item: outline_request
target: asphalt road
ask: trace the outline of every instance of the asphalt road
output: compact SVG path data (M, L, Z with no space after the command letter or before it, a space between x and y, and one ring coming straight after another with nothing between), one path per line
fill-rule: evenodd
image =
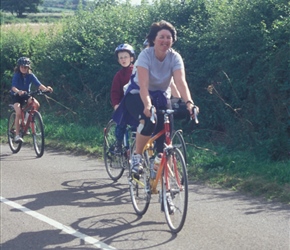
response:
M126 175L119 182L113 183L107 175L102 161L84 156L75 156L68 153L52 151L45 151L43 158L36 158L33 148L25 147L17 154L12 154L7 144L1 146L1 250L77 249L122 249L126 250L147 249L170 250L229 250L290 250L290 207L279 203L273 203L244 196L235 192L209 188L202 185L191 184L190 189L188 214L184 228L178 235L171 234L167 225L164 214L160 212L160 205L157 201L158 197L154 195L147 213L141 218L136 216L130 200Z

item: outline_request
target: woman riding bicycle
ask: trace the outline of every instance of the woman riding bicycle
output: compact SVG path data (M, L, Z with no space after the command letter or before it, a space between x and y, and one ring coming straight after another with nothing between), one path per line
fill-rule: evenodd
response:
M136 137L136 150L131 161L133 174L142 172L142 150L153 132L161 131L163 127L163 116L157 117L157 122L156 126L150 119L152 105L159 109L169 108L171 95L170 86L172 78L182 98L186 103L190 115L193 116L192 110L194 106L185 76L184 64L180 54L171 48L177 38L174 26L168 22L162 21L153 23L147 37L149 43L149 47L143 50L140 54L136 63L137 71L131 77L131 81L124 98L122 107L116 111L113 118L117 123L132 119L139 121ZM165 137L163 136L156 141L157 152L160 153L163 151L163 144Z
M16 113L15 124L16 122L15 129L16 131L15 142L23 142L23 139L20 137L19 132L20 130L19 121L21 118L21 108L26 101L30 103L32 97L26 95L30 90L32 83L42 91L47 91L51 92L54 90L49 86L43 86L37 78L32 72L31 67L31 62L29 58L25 57L21 57L17 60L17 64L14 70L14 74L12 80L12 87L10 92L11 94L14 107ZM34 100L36 110L40 107L39 103L35 98Z

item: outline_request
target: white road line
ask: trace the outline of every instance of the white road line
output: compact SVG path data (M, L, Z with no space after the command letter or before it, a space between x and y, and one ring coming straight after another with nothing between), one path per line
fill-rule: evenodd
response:
M35 218L44 222L56 228L61 230L66 233L74 236L83 240L88 243L101 249L106 250L117 249L104 243L96 239L85 234L79 232L70 227L64 225L60 223L41 214L31 210L23 206L16 203L5 198L0 196L0 201L5 204L17 209L25 213L30 215Z

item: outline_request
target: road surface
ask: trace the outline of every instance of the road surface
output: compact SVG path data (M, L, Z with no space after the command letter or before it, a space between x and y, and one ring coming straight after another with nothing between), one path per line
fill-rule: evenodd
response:
M178 235L171 234L167 225L164 214L160 210L157 196L153 196L150 206L146 214L141 219L135 215L130 199L126 175L117 183L112 182L107 175L102 161L91 157L72 155L68 153L50 150L45 152L43 158L36 158L33 148L24 146L18 154L12 154L8 146L3 144L1 150L1 250L79 249L121 249L127 250L146 249L169 250L274 250L290 250L290 210L289 206L248 197L234 192L210 188L202 185L190 184L189 207L185 226Z

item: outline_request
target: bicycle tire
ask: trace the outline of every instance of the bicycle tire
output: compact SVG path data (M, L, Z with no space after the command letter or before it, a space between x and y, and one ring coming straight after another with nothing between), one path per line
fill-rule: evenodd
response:
M7 137L8 135L8 143L10 148L13 153L18 153L20 150L22 146L22 141L21 141L18 143L17 144L14 140L16 134L15 131L16 131L15 124L16 113L15 111L11 111L9 115L8 122Z
M37 156L39 158L43 156L44 152L45 141L44 130L43 120L41 115L38 111L34 111L32 115L32 120L30 124L30 125L32 128L32 133L34 149ZM34 130L33 128L34 126Z
M144 215L147 211L150 204L151 196L149 177L149 169L146 161L143 161L143 173L138 175L131 172L131 168L130 167L129 176L129 187L130 195L134 210L135 210L136 214L140 216ZM131 148L131 152L134 152L135 145L136 141L133 141L132 144Z
M172 171L168 171L168 179L164 174L162 178L162 198L164 210L165 215L167 223L172 233L177 233L183 228L185 221L187 213L188 203L188 181L186 165L184 159L183 155L178 148L173 148L169 150L167 157L167 166L169 166ZM170 188L170 190L166 190L166 183ZM181 186L178 184L180 182ZM168 181L168 183L165 182Z
M119 180L122 176L124 172L127 162L126 164L127 159L125 159L124 154L117 155L114 151L115 149L116 144L115 129L117 125L113 120L110 120L107 125L104 131L103 153L104 160L107 173L112 180L115 181Z
M173 131L175 132L173 133L171 138L173 147L175 147L179 149L182 153L184 157L185 162L187 165L187 151L185 141L183 137L182 130L175 130L177 131Z

